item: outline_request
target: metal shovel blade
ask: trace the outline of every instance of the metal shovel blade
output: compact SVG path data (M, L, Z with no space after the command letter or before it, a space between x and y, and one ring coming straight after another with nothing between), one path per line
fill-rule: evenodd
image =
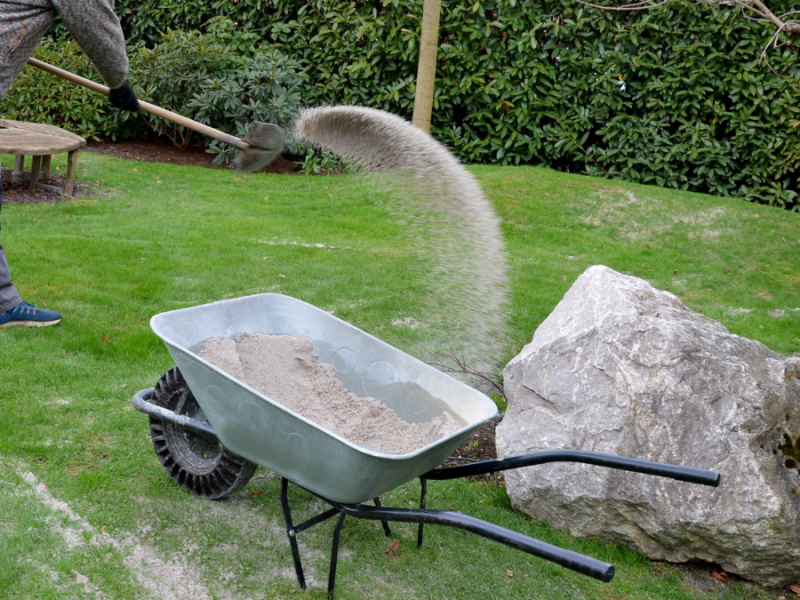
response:
M257 172L273 162L285 145L285 134L283 129L277 125L254 121L250 126L247 136L242 140L250 146L246 150L238 147L231 165L232 170L240 172Z

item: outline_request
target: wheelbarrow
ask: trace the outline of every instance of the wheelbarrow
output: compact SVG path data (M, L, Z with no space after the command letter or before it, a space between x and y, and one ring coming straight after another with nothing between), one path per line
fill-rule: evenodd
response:
M576 462L671 478L690 483L719 486L719 472L579 450L552 450L437 469L480 425L497 415L496 403L480 392L310 304L279 294L260 294L157 314L151 320L151 328L165 343L177 366L166 372L154 387L139 391L132 400L136 409L150 416L150 432L155 451L167 474L185 489L208 499L220 499L244 487L259 464L281 476L280 499L299 586L306 588L296 535L337 515L333 535L328 584L329 596L334 592L340 532L346 517L381 521L386 535L391 535L390 522L418 523L417 546L422 546L425 523L463 529L607 583L614 577L613 565L535 539L464 514L426 508L427 482L493 473L552 462ZM458 431L405 455L396 455L352 443L242 383L197 355L201 346L216 335L232 338L238 333L300 335L311 339L320 362L330 364L345 387L360 397L373 397L394 410L402 420L413 423L427 422L447 411L463 425ZM331 508L302 523L294 524L288 500L289 482L312 492ZM420 509L383 507L379 496L415 478L421 481Z

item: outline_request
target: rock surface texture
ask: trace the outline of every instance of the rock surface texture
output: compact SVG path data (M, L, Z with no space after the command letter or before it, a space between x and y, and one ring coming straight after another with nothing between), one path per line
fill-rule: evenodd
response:
M800 358L785 358L756 341L733 335L718 322L689 310L673 294L654 289L648 282L596 265L582 274L522 352L507 365L504 375L509 407L496 435L499 458L550 449L582 449L716 470L722 474L721 486L713 488L633 473L569 463L551 464L505 472L508 492L514 507L530 516L576 535L626 545L654 559L679 562L697 559L720 565L726 571L769 585L784 585L800 579Z

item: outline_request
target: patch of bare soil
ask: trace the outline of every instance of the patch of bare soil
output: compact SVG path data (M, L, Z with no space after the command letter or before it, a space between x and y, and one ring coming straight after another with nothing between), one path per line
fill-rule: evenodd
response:
M145 139L125 140L116 142L87 140L87 144L83 151L125 159L143 162L155 162L171 164L186 165L216 169L227 169L226 165L214 165L213 161L216 155L208 153L201 146L192 146L183 151L167 140L144 138ZM294 170L299 163L291 161L279 157L260 172L279 174L298 174Z
M30 191L30 181L23 181L19 183L12 182L11 169L2 168L3 204L22 204L53 203L62 201L64 198L60 192L41 189ZM43 184L64 188L66 184L66 178L52 175L39 181ZM85 195L89 186L85 183L75 181L73 188L73 197L76 198Z
M504 415L499 414L476 429L464 444L456 450L453 456L463 458L468 458L474 460L488 460L497 458L495 439L495 430L497 426L501 421ZM459 461L458 464L464 464Z
M499 414L476 429L470 437L446 460L442 464L443 468L463 465L469 462L488 460L492 460L497 458L495 438L495 432L497 425L501 422L504 415ZM495 475L491 473L474 476L473 479L484 480L494 479ZM498 477L498 483L502 483L504 479L501 472Z
M718 565L698 560L682 563L667 563L659 561L651 561L650 566L653 573L659 576L668 574L675 569L685 577L680 587L693 591L699 590L703 595L716 594L725 595L730 589L730 584L737 583L743 598L750 600L759 600L768 598L780 600L800 596L800 585L796 584L786 586L785 591L790 593L781 594L784 590L773 588L767 588L758 584L743 579L733 574L727 573Z

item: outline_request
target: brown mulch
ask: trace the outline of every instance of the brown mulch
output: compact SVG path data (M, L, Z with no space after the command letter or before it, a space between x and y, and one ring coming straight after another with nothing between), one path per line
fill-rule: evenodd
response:
M2 168L3 204L28 204L61 202L64 198L60 192L40 189L30 191L30 181L24 181L20 183L14 183L11 177L12 169ZM49 178L40 180L42 184L56 186L63 189L66 184L66 178L53 175L51 171ZM76 180L73 186L73 197L79 197L85 194L89 186Z
M458 449L453 454L452 456L477 460L483 460L496 459L497 457L495 442L495 431L496 427L502 420L504 414L499 414L476 429L467 441ZM457 464L464 464L461 460Z
M496 459L495 429L502 419L504 414L499 414L476 429L470 437L450 457L442 463L442 467L452 467L467 464L471 461ZM488 473L472 478L482 480L494 479L494 474ZM461 458L470 460L452 460L452 458ZM498 478L498 482L503 482L502 475Z
M145 139L125 140L116 142L87 140L87 145L82 151L142 162L155 162L171 164L186 165L216 169L228 169L226 165L214 165L213 161L216 155L208 153L200 146L189 147L185 151L178 148L167 140L144 138ZM285 175L298 174L294 170L299 163L291 161L279 157L260 172Z
M181 150L168 141L153 139L146 139L124 140L115 142L105 141L100 142L89 139L82 151L141 162L154 162L183 165L188 165L209 168L224 168L219 165L212 165L215 155L207 153L200 147L191 147L184 151Z
M124 140L115 142L87 140L87 144L81 151L141 162L154 162L170 164L185 165L214 169L227 169L227 166L212 164L215 156L206 152L203 148L196 146L191 147L184 151L174 146L171 142L157 139L143 138L145 139ZM11 180L11 169L2 169L2 179L4 190L3 203L29 204L44 202L55 203L65 199L57 192L38 190L33 192L29 191L29 183L14 184ZM279 157L260 172L285 175L295 175L299 173L295 169L299 163ZM55 176L51 174L50 178L40 181L44 184L54 185L64 188L65 178ZM79 197L87 193L89 186L76 180L73 197Z

